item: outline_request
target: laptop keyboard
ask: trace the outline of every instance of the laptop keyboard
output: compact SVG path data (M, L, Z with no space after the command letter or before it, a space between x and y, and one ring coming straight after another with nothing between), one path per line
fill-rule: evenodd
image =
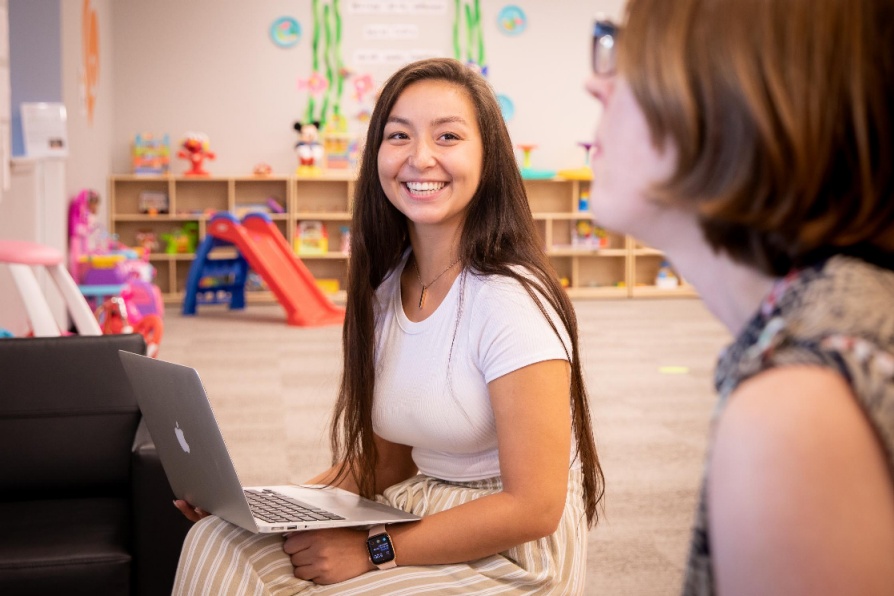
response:
M345 518L324 510L309 505L270 490L244 490L245 495L253 514L258 518L268 523L300 521L307 522L333 520L341 520Z

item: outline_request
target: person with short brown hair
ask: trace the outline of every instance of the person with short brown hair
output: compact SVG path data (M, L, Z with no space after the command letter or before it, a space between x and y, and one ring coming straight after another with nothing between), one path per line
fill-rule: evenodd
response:
M894 583L894 214L894 3L889 0L630 0L623 29L609 22L597 22L593 42L593 75L586 87L605 107L594 141L591 207L599 223L664 251L679 273L697 289L709 309L735 336L719 358L715 378L719 395L684 587L685 594L890 594Z

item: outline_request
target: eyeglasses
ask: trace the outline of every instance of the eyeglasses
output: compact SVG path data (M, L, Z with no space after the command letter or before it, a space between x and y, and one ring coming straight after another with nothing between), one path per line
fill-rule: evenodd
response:
M616 74L617 60L617 42L620 31L620 27L611 21L604 19L600 19L595 22L593 31L592 64L593 73L600 76L610 76Z

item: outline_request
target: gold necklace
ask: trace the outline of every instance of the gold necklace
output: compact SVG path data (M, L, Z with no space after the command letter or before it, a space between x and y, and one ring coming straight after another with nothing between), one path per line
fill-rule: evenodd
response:
M414 267L417 277L422 289L420 295L418 307L422 309L424 305L424 302L427 289L433 285L439 279L459 262L461 257L459 257L449 265L428 284L423 283L418 267L418 263L414 255L413 261Z

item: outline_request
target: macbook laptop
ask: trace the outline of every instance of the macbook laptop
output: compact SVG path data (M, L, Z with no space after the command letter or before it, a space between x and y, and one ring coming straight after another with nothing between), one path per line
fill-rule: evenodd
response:
M418 516L366 499L342 489L319 486L292 486L242 487L197 372L191 368L119 350L119 355L175 496L241 527L256 533L276 533L299 530L391 524L419 520Z

